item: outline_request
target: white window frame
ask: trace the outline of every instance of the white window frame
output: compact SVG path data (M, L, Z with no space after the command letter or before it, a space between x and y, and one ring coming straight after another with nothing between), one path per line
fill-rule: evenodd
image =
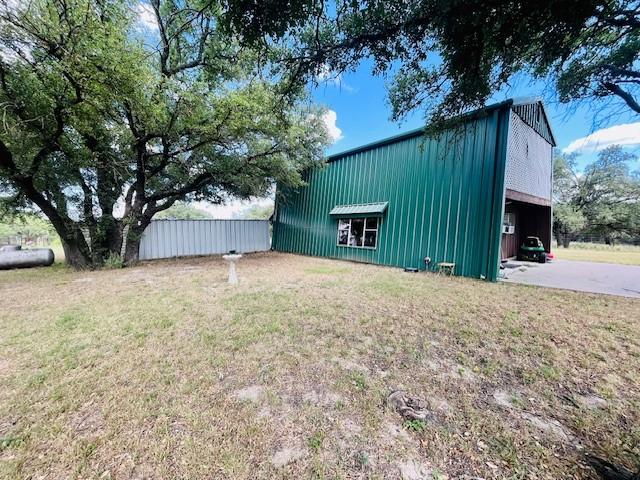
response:
M338 219L337 226L337 230L336 245L339 247L343 247L376 250L379 236L380 218L373 216L371 217L343 218ZM351 245L350 242L352 238L352 234L351 230L352 224L352 220L362 218L364 222L362 240L362 245ZM374 246L365 246L364 241L367 232L374 232L376 233ZM348 232L346 245L339 243L341 231L346 231ZM375 228L367 228L367 219L375 219ZM340 223L343 222L348 223L348 229L340 228Z

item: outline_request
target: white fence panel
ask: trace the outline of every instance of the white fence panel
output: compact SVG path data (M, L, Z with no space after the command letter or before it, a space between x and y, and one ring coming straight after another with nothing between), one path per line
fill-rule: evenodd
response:
M240 253L266 251L270 250L269 224L268 220L153 220L143 233L138 256L142 260L190 256L222 254L234 250Z

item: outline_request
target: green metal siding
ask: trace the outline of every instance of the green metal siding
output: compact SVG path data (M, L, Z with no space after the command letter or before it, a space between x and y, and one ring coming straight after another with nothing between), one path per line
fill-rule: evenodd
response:
M274 227L273 246L275 250L394 266L424 268L424 256L432 257L431 267L442 261L455 262L457 274L493 280L497 277L504 192L504 176L509 110L508 105L466 120L461 128L443 133L436 140L414 135L341 156L323 167L306 172L307 187L279 192ZM376 249L361 249L337 245L337 220L328 214L337 205L367 204L388 201L387 210L381 218Z

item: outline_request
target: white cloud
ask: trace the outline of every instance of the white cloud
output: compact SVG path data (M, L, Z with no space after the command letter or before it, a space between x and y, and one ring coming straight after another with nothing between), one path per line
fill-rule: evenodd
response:
M158 26L156 16L152 6L148 3L140 1L133 8L134 13L138 16L137 22L140 28L144 30L157 30Z
M342 131L336 124L337 118L337 113L333 110L329 109L324 112L322 116L323 121L327 130L329 137L333 144L343 138Z
M323 83L340 88L347 92L351 93L355 91L355 89L343 81L342 74L331 71L328 65L324 64L319 67L317 75L317 80L321 83Z
M585 137L580 138L571 142L567 147L563 149L563 153L591 153L602 150L612 145L620 145L627 146L640 145L640 122L624 124L599 130Z

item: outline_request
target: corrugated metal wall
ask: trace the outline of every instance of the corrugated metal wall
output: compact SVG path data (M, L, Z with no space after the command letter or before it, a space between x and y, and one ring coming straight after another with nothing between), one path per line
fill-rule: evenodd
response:
M426 140L424 136L417 136L348 155L308 173L308 185L296 191L283 191L286 200L278 200L274 230L273 246L276 250L404 267L424 268L423 257L430 256L433 266L441 261L455 262L457 274L494 280L497 275L504 190L504 170L509 113L509 106L466 121L463 128L442 134L438 139ZM376 249L361 249L337 245L337 221L328 215L334 205L389 202L388 210L382 217Z
M536 101L530 103L514 105L513 112L519 116L525 123L531 127L551 145L555 146L555 143L552 131L545 113L543 105L540 101Z
M145 229L140 243L139 258L142 260L188 256L222 254L233 250L242 253L270 250L269 225L268 220L155 220Z

